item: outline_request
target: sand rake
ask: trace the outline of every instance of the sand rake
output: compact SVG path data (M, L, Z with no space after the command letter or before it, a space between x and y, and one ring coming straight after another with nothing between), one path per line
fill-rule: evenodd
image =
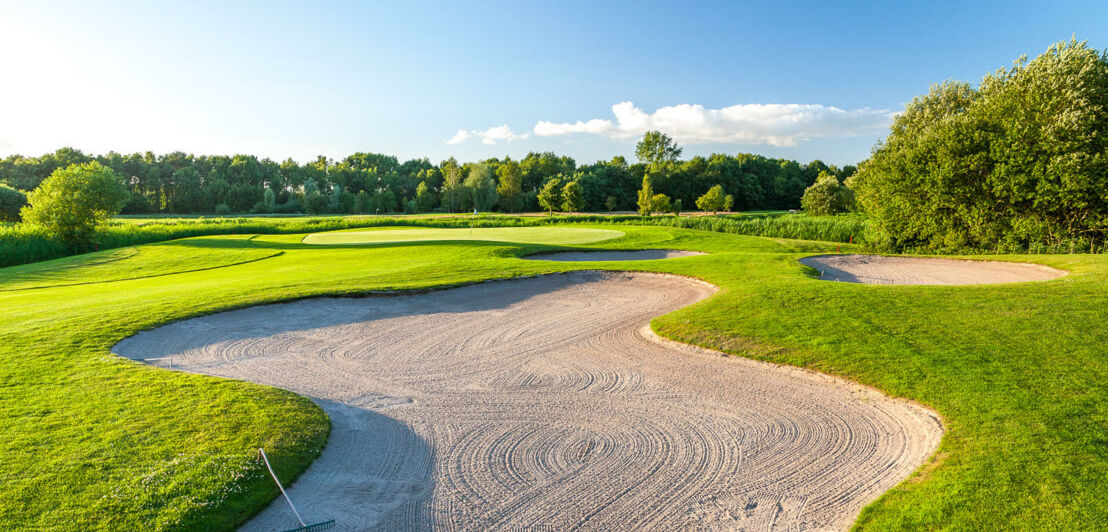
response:
M284 532L314 532L329 529L335 527L336 523L334 519L322 522L311 524L305 523L296 509L273 470L263 449L258 448L259 456L264 462L272 477L295 515L297 520L300 524L300 527L290 529Z

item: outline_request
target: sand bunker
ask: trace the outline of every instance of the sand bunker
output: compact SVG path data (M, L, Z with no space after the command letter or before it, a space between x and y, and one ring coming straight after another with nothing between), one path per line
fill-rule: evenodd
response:
M604 251L578 251L543 253L522 257L531 260L538 260L572 262L593 261L631 261L664 259L703 255L703 252L675 250L657 250Z
M716 289L695 280L654 274L581 272L479 284L433 293L353 299L323 298L257 307L187 320L129 337L114 348L118 354L169 368L249 380L288 389L314 398L331 416L333 425L327 448L288 492L308 521L337 518L340 530L460 529L471 530L575 529L626 530L678 529L846 529L861 508L917 469L938 445L942 429L932 412L849 382L802 370L743 359L659 339L649 332L649 319L708 297ZM295 524L284 500L278 500L246 525L243 530L275 530Z
M990 284L1048 280L1064 276L1068 272L1036 264L907 257L890 257L874 255L826 255L802 258L799 262L821 271L820 279L826 280L873 284L938 285Z

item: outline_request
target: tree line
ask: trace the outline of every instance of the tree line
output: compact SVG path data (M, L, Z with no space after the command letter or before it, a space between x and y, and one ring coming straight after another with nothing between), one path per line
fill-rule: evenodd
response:
M551 153L530 153L518 161L508 157L461 163L452 157L435 165L425 158L401 162L394 156L372 153L356 153L338 161L321 156L305 164L289 159L279 162L248 155L220 156L196 155L177 152L159 155L150 153L90 155L69 147L38 157L10 156L0 161L0 183L8 185L3 195L11 204L20 202L11 192L35 190L50 174L75 164L95 162L113 171L130 194L122 208L123 213L219 214L250 213L356 214L491 211L640 211L639 193L645 177L649 179L653 192L689 206L716 184L732 199L735 210L791 209L800 207L801 196L822 172L844 179L855 171L853 166L837 168L816 160L806 164L751 154L697 156L681 160L681 148L663 133L651 132L638 145L634 164L621 157L581 166L572 158ZM558 199L554 203L540 204L544 188Z

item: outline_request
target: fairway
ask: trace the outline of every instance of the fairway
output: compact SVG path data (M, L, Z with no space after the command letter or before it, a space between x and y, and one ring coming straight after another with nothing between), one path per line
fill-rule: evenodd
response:
M621 237L625 233L616 230L572 227L486 227L482 228L408 228L396 229L339 231L309 234L302 242L309 244L363 244L397 242L443 241L465 240L538 244L582 244L599 242Z

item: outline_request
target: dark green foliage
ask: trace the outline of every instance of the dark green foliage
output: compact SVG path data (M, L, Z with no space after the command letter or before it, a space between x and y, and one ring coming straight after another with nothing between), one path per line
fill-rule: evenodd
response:
M0 221L17 222L21 220L20 210L27 205L27 195L21 191L0 183Z
M1108 56L1074 40L1057 44L1032 61L1021 59L1011 68L988 75L976 89L965 83L949 82L933 86L929 94L916 98L896 119L885 142L877 146L871 159L862 164L853 182L863 210L877 221L875 241L888 249L962 250L971 248L1006 251L1026 250L1037 245L1085 250L1102 246L1108 236Z
M606 199L604 204L608 211L610 212L614 210L619 207L618 201L615 196L609 195Z
M690 205L712 185L721 184L726 194L734 195L736 209L749 210L798 208L803 190L813 182L821 169L835 174L841 180L853 173L852 166L838 170L816 160L803 166L795 162L747 154L694 157L686 161L678 160L680 148L664 135L644 138L646 162L630 165L622 156L580 167L572 158L549 153L530 153L518 162L508 158L460 164L452 158L435 165L422 158L398 164L395 157L361 152L337 161L321 157L302 165L290 159L279 163L246 155L224 156L199 156L177 152L157 156L151 152L126 155L114 153L93 157L67 147L34 159L15 155L0 160L0 180L18 189L31 190L57 167L74 162L97 161L120 174L132 197L122 209L124 214L214 213L217 205L224 204L234 213L279 211L330 214L360 212L356 203L342 200L341 193L374 195L387 190L396 198L395 209L421 210L416 199L418 185L423 182L437 199L423 203L433 210L439 199L447 212L498 209L504 212L540 209L537 198L540 187L552 178L579 182L584 205L578 210L600 212L608 209L608 198L613 196L615 205L610 210L633 208L643 176L650 171L655 191ZM465 184L481 182L481 197L475 199L473 187ZM330 198L325 203L306 199L318 193ZM273 204L267 203L264 190L271 190L275 196ZM329 197L336 188L341 191L339 196ZM267 206L254 209L259 202Z

